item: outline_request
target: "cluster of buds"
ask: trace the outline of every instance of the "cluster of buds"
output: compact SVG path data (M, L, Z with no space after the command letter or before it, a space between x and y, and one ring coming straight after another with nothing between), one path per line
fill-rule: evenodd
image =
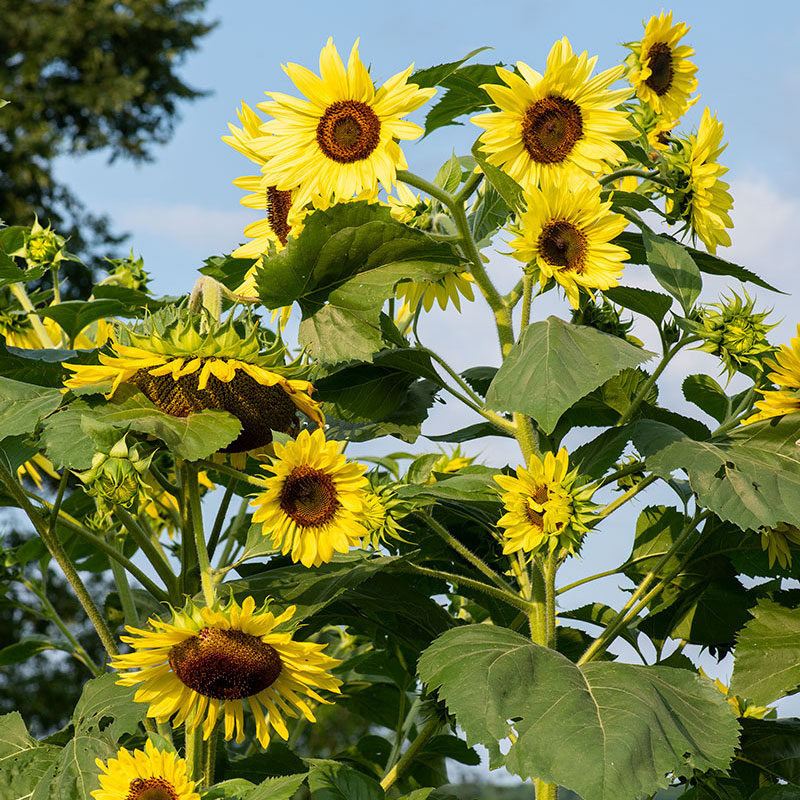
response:
M765 336L775 326L763 323L770 311L754 313L754 302L744 290L744 299L733 293L731 298L723 297L721 303L705 305L696 321L687 320L683 324L693 333L702 337L705 341L698 349L716 356L721 360L729 379L737 372L742 372L756 379L763 370L762 357L774 349Z
M83 472L76 472L77 477L86 485L86 492L104 502L129 508L146 493L147 487L143 477L149 468L152 455L144 456L136 444L128 448L125 435L112 446L108 452L96 452L92 460L91 468Z

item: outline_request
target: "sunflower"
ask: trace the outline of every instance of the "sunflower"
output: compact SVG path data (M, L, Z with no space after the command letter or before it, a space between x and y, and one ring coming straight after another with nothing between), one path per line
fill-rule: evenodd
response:
M313 723L315 718L305 696L318 703L328 703L313 688L337 692L341 682L327 672L340 662L320 652L327 646L308 642L292 641L292 630L277 630L294 616L295 605L277 616L268 611L268 603L256 610L254 598L246 597L240 607L232 597L225 606L197 607L190 600L182 610L174 610L169 624L153 616L148 622L154 630L126 628L133 635L120 637L135 651L114 657L110 666L123 672L118 683L129 687L144 682L133 697L135 701L149 704L147 715L162 723L172 718L174 728L187 721L191 731L202 723L204 739L209 739L219 718L223 718L226 741L236 735L236 743L244 740L243 712L246 701L255 718L257 738L265 749L269 743L271 726L284 740L289 737L284 717L297 718L301 715Z
M43 483L40 471L45 474L53 480L59 481L61 476L55 469L51 461L42 454L37 453L17 468L17 476L20 483L26 476L41 490Z
M534 553L543 550L551 552L560 547L571 553L579 546L594 507L589 501L593 490L589 488L575 488L577 469L568 473L568 454L563 446L555 456L549 451L542 460L535 455L531 455L527 469L522 466L517 467L516 477L498 475L493 478L505 491L502 498L507 513L497 522L504 530L503 554L509 554L521 550Z
M548 184L557 175L568 174L575 183L581 181L584 175L601 171L605 162L618 163L626 157L614 141L633 140L637 134L624 112L613 109L631 95L630 88L609 91L607 87L623 75L625 68L621 65L589 78L597 59L574 54L566 37L553 45L547 60L547 70L543 76L521 61L516 64L521 76L497 66L498 77L507 85L487 84L482 86L501 111L473 117L471 121L486 130L479 139L490 163L501 168L525 188Z
M411 509L399 498L391 486L372 484L365 496L363 513L365 526L368 532L362 544L377 549L391 539L407 542L401 534L409 532L398 522L402 517L407 516Z
M690 95L697 89L696 66L687 59L695 53L690 46L677 44L691 28L683 22L672 25L672 11L665 15L663 10L659 16L654 16L645 24L645 35L641 41L627 45L633 51L626 60L628 67L628 77L640 99L651 106L654 111L671 119L677 119L683 114L690 103Z
M561 285L574 309L579 307L579 289L608 289L617 285L622 272L622 263L630 256L625 249L610 242L628 225L625 217L610 211L611 203L601 201L599 184L586 182L571 189L563 179L556 179L541 188L531 187L524 195L528 208L520 216L518 225L510 229L518 236L510 242L514 257L528 264L527 269L544 287L551 278Z
M474 299L473 287L474 279L467 271L466 272L448 273L435 280L405 281L398 284L395 290L395 294L398 300L404 300L399 315L413 314L421 303L425 311L430 311L436 301L443 311L450 302L460 313L461 309L461 296L472 303Z
M41 319L44 328L54 347L70 346L74 349L92 349L102 346L110 337L113 329L106 319L99 319L82 329L71 342L59 324L49 316ZM43 349L43 344L28 318L28 314L12 312L0 315L0 336L4 337L7 345L21 349Z
M689 222L693 231L702 241L710 253L714 254L718 245L730 246L731 240L726 229L734 227L729 213L733 205L728 183L719 179L729 170L715 161L727 145L722 144L723 126L706 107L697 134L677 140L677 148L667 159L669 165L684 177L676 192L667 197L667 212L675 212Z
M379 182L389 192L395 182L397 169L404 169L407 165L397 141L418 138L422 133L421 127L401 118L419 107L436 93L434 88L422 89L406 82L414 65L389 79L377 91L358 53L358 40L353 46L346 70L330 38L320 54L320 77L300 65L290 63L284 66L285 71L309 100L300 100L280 93L266 92L274 101L259 104L259 108L274 117L260 128L268 136L260 149L268 160L262 169L266 182L282 190L291 190L298 186L297 204L304 205L316 194L349 198L365 189L376 189Z
M248 317L230 317L222 324L212 322L207 315L193 314L186 310L163 309L137 329L123 328L125 343L114 341L99 357L100 365L63 365L74 373L64 384L66 388L102 391L112 381L105 397L110 398L122 383L132 384L165 413L179 417L207 409L220 409L233 413L243 425L240 435L223 450L227 452L241 452L261 447L272 442L272 430L290 433L298 428L297 409L321 426L325 422L318 403L309 397L313 387L308 381L290 377L297 367L283 364L283 346L277 337L264 352L259 330Z
M785 569L792 565L792 546L800 545L800 530L795 526L782 522L771 528L763 527L759 529L762 550L768 553L769 565L771 569L776 559L781 567Z
M200 800L200 796L195 790L195 783L188 780L186 762L173 752L157 750L149 739L145 743L145 751L135 750L131 753L124 747L119 750L116 758L109 759L107 764L96 758L95 763L104 773L98 777L102 788L90 793L95 800Z
M759 411L741 422L745 424L800 411L800 323L797 327L797 337L790 339L790 346L782 344L773 358L767 358L764 363L775 370L767 374L768 378L781 388L777 390L757 389L764 399L754 402Z
M256 496L250 504L257 507L252 522L262 524L263 533L271 537L274 546L308 567L330 562L334 552L346 553L350 547L360 547L362 538L368 533L364 523L366 492L369 484L364 474L366 467L355 462L349 462L339 451L338 442L326 441L322 430L318 429L311 435L306 429L294 440L284 445L274 444L275 456L272 465L262 467L274 474L265 481L266 491Z

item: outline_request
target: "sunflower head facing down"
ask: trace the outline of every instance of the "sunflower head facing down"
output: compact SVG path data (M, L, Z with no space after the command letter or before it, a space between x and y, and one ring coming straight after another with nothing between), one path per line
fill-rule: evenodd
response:
M149 739L145 743L145 751L135 750L131 753L124 747L119 750L116 758L110 758L107 764L96 758L96 764L103 771L99 778L101 788L90 793L95 800L200 800L200 796L195 790L195 783L188 780L185 760L177 757L174 752L157 750Z
M548 57L546 73L542 75L523 62L516 62L520 75L497 66L497 73L504 84L487 84L482 86L501 111L473 117L471 121L486 131L479 139L490 163L502 169L524 188L547 184L557 175L567 174L573 182L580 182L587 174L601 172L605 164L619 163L626 157L615 141L633 140L637 136L625 113L614 108L630 96L630 88L611 91L607 88L624 74L624 67L620 65L590 78L597 58L589 59L586 52L575 55L566 37L554 44Z
M526 553L553 552L559 548L573 554L579 546L595 507L590 501L592 489L575 487L577 469L570 472L567 451L562 447L556 456L548 451L543 460L532 454L527 468L518 466L516 476L498 475L493 478L504 491L502 498L507 513L497 523L503 530L503 554L510 554L521 550Z
M628 77L641 100L650 105L655 112L675 120L682 115L690 103L690 95L697 89L696 66L687 59L695 53L690 46L677 44L690 29L685 23L672 23L672 11L665 15L663 11L659 16L654 16L645 24L645 35L641 41L627 45L632 51L626 60L628 67Z
M259 104L259 108L273 117L260 128L267 136L259 150L268 159L262 169L266 182L280 190L290 190L299 187L296 202L302 207L316 194L346 199L364 190L376 189L379 182L389 192L395 181L397 169L404 169L407 165L397 141L417 138L422 132L421 127L401 118L419 107L435 94L435 89L421 89L415 84L406 82L414 66L388 79L377 91L358 53L358 40L353 46L346 69L330 38L320 54L320 76L297 64L287 63L283 69L308 99L301 100L280 93L268 92L273 101Z
M790 346L781 344L778 352L771 358L766 358L764 364L774 370L768 374L768 378L781 388L777 390L757 389L763 398L754 404L759 411L741 422L746 424L792 413L800 412L800 324L797 325L797 336L790 339Z
M186 721L191 730L202 724L203 736L208 740L219 719L223 721L226 741L235 735L237 743L244 740L244 709L249 708L255 720L257 738L264 748L268 747L271 727L284 739L289 738L285 717L316 720L309 702L328 703L316 689L338 692L340 683L328 671L340 662L322 653L326 645L294 641L286 624L295 613L294 605L278 616L269 611L267 604L257 609L253 597L247 597L240 607L232 597L225 606L219 603L212 607L197 607L191 601L180 611L174 609L170 623L154 618L149 619L150 630L126 628L131 635L121 637L134 651L114 657L110 665L121 672L119 684L129 686L141 685L133 700L149 704L147 715L162 723L172 719L174 728Z
M110 398L123 382L138 387L147 398L167 414L181 418L206 409L223 409L237 417L243 426L240 435L224 449L228 452L241 452L265 446L272 441L272 429L288 433L298 430L297 410L301 411L320 426L325 422L317 404L310 396L313 387L308 381L290 377L297 369L284 363L284 348L277 337L268 343L265 334L246 315L238 318L231 316L222 324L214 322L207 315L169 308L156 313L137 328L123 328L121 335L99 357L100 365L64 365L74 373L64 384L69 389L94 388Z
M541 188L533 187L524 194L527 208L520 216L518 225L510 230L518 236L510 242L514 257L528 264L526 268L544 287L552 279L563 288L572 306L578 309L580 288L588 290L612 288L618 284L623 268L622 263L630 256L625 249L610 242L626 228L627 222L623 216L610 211L611 203L601 201L601 186L597 183L586 182L571 189L564 180L557 179Z
M261 523L264 535L271 537L273 545L307 567L329 562L335 552L345 553L352 547L358 547L369 532L365 526L366 498L369 483L365 475L366 467L355 462L350 462L340 453L338 442L325 440L322 430L317 429L312 435L305 430L285 445L275 444L275 456L271 465L262 468L274 474L265 480L266 490L255 497L250 504L257 507L253 515L253 523Z

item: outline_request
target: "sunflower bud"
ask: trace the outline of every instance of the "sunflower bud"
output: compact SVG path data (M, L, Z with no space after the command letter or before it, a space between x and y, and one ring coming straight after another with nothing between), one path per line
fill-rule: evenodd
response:
M744 300L734 292L730 298L723 297L721 303L708 305L703 308L697 324L691 327L706 341L698 349L716 355L722 362L725 370L730 378L737 372L748 372L747 367L754 367L757 374L762 371L762 357L773 349L766 339L767 332L776 326L763 324L770 311L754 313L754 302L744 290Z
M571 324L589 326L627 341L639 347L643 346L642 342L637 338L629 334L633 326L633 319L627 320L622 320L618 309L603 296L602 305L589 299L579 308L572 310Z
M60 261L64 260L67 256L65 248L66 242L65 238L56 234L50 227L43 228L37 218L29 231L25 233L23 246L9 255L22 257L26 260L28 267L43 265L57 267Z
M94 454L91 469L76 475L87 485L87 493L116 505L131 507L140 495L145 491L146 487L142 477L149 467L152 456L143 457L136 444L128 448L125 435L113 445L108 453L98 452Z
M97 285L113 285L135 290L142 290L146 292L150 277L143 267L143 258L134 259L132 249L130 255L119 259L105 259L112 267L108 276Z
M619 477L616 483L616 488L621 491L627 491L640 483L644 479L645 475L643 469L639 469ZM632 466L640 461L636 456L630 455L622 459L619 465L621 469Z

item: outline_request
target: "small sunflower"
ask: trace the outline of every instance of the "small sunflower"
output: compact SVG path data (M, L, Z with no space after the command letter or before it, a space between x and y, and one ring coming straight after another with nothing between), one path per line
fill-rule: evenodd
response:
M610 242L628 225L625 217L610 211L611 202L601 202L601 185L587 182L571 189L562 179L557 179L541 188L532 187L524 194L528 209L520 215L519 224L510 230L518 236L510 242L514 257L528 264L527 269L544 287L551 278L561 285L574 309L579 307L579 289L608 289L617 285L623 269L622 263L630 256L625 249Z
M781 522L772 528L762 527L759 531L762 549L768 553L770 569L777 560L781 568L789 568L792 563L792 546L800 546L800 530L795 526Z
M549 184L556 175L567 174L576 183L586 175L601 172L605 162L618 163L625 159L623 151L613 142L635 139L637 134L624 112L614 109L632 94L629 88L611 91L607 88L624 74L622 64L590 78L597 58L588 59L586 52L577 57L566 37L553 45L548 58L544 77L523 62L516 62L521 76L497 66L497 74L506 85L488 84L482 86L501 111L473 117L471 121L487 131L479 138L490 163L501 168L525 188Z
M476 459L463 453L459 445L450 453L443 453L441 457L432 465L431 473L438 473L452 474L474 463ZM429 480L429 484L435 482L436 478L432 474Z
M718 245L730 246L731 240L726 229L734 227L729 213L733 206L729 184L719 179L729 170L716 161L727 145L722 145L723 125L706 108L696 135L677 139L677 147L667 158L667 162L682 178L676 191L667 197L667 212L675 212L689 223L693 232L703 242L710 253L715 253Z
M368 532L364 522L364 507L368 482L364 474L366 467L355 462L349 462L339 451L338 442L326 441L322 430L302 431L296 440L283 445L275 444L275 456L272 465L262 467L274 474L265 481L266 491L256 496L250 504L257 507L252 522L262 524L263 534L271 537L273 545L307 567L329 562L335 552L345 553L352 547L358 547Z
M414 313L421 303L426 312L430 311L436 301L443 311L450 302L460 313L462 296L471 303L474 299L473 287L474 279L467 271L457 273L448 273L436 280L406 281L399 283L395 290L396 299L404 301L399 314Z
M51 461L42 454L37 453L17 468L17 476L20 483L26 476L37 486L38 490L42 488L43 483L40 471L55 481L59 481L61 476L55 469Z
M628 77L641 100L650 105L655 112L675 120L683 114L690 103L690 95L697 89L696 66L687 59L695 53L690 46L677 44L691 28L684 23L672 23L673 16L672 11L665 15L663 10L659 16L654 16L645 24L645 35L641 41L627 45L633 51L626 60L628 67Z
M341 682L328 672L338 661L322 653L326 645L293 641L291 631L277 629L294 616L294 605L276 617L266 606L256 610L254 598L248 596L240 607L232 597L226 606L197 607L190 600L181 611L174 610L169 624L154 617L148 620L153 630L126 628L133 635L121 637L135 651L114 657L110 665L123 673L117 683L128 687L143 683L134 696L135 701L149 704L147 715L163 723L172 718L174 728L188 720L191 730L202 724L204 738L208 740L219 718L224 720L225 739L244 740L244 707L248 705L256 721L257 738L264 748L268 747L271 727L285 740L289 736L284 717L297 718L300 714L313 723L315 718L306 698L319 703L327 703L315 689L337 692Z
M314 387L307 381L289 377L297 368L283 363L283 347L277 337L264 352L258 328L246 317L230 317L222 324L212 323L208 317L183 310L164 309L137 329L123 328L126 344L115 341L99 357L100 365L63 365L74 373L64 384L69 389L93 387L100 392L111 381L106 397L110 398L122 383L132 384L165 413L182 418L205 409L222 409L234 414L242 424L242 433L225 448L225 452L241 452L265 446L272 441L272 429L288 433L298 428L296 410L301 411L320 426L325 422L318 403L309 396Z
M376 190L379 182L389 192L396 180L396 170L406 168L407 164L397 141L418 138L422 133L421 127L401 118L419 107L436 93L434 88L424 89L407 82L414 65L389 79L377 91L358 53L358 40L353 46L346 70L330 38L320 54L320 77L300 65L290 63L284 66L285 71L309 100L301 100L279 93L267 92L274 102L260 103L258 107L275 118L262 125L262 132L269 135L260 150L268 159L262 170L267 182L281 190L290 190L299 186L297 203L304 206L315 194L348 198L364 190Z
M577 469L568 473L568 452L562 447L556 456L548 452L542 460L535 455L531 455L527 469L522 466L517 467L516 477L498 475L493 478L506 493L501 496L507 513L497 522L503 529L504 542L503 553L508 554L521 550L525 552L554 551L560 547L572 553L579 547L594 507L590 502L592 488L575 488Z
M742 421L742 425L800 411L800 323L797 327L797 336L790 339L790 346L782 344L774 357L765 359L765 365L775 369L766 376L781 388L777 390L757 389L764 398L753 405L760 410L755 414Z
M397 496L396 492L389 485L373 485L367 492L364 499L364 524L368 533L363 542L364 546L369 545L374 549L378 549L380 545L387 543L389 539L405 541L401 533L408 533L398 520L407 515L411 509L401 500Z
M157 750L148 738L144 750L134 750L132 754L124 747L119 750L116 758L109 759L106 765L101 759L96 759L95 764L104 772L99 777L101 788L90 793L95 800L200 800L200 796L195 790L195 783L188 780L185 760L177 757L175 752Z

